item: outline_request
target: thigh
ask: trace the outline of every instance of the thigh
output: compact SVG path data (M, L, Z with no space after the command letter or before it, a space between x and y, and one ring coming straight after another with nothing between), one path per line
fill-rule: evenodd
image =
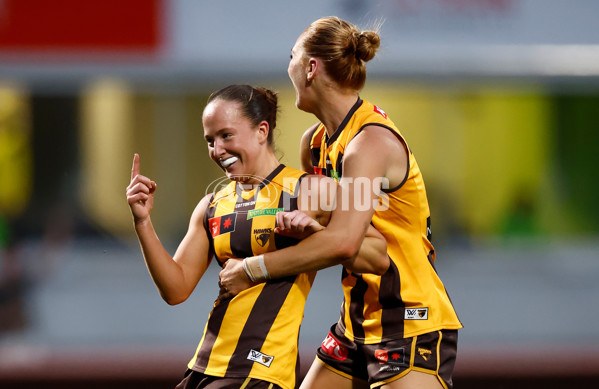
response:
M299 389L319 389L323 388L336 389L367 389L369 386L366 381L353 377L347 376L338 371L335 371L320 360L317 357L312 364Z
M384 389L447 389L441 383L440 379L435 375L418 371L412 370L404 376L387 384L378 387Z

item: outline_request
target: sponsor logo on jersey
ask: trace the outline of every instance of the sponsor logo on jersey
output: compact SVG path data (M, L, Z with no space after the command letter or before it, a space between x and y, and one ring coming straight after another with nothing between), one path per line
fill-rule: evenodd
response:
M253 206L257 203L255 202L257 201L253 200L252 201L237 203L235 205L236 210L238 208L244 207Z
M321 345L321 349L332 358L343 361L347 358L348 354L347 348L339 343L338 341L330 332L323 341Z
M269 368L271 364L274 359L274 356L267 355L255 350L251 349L248 355L247 359L261 364Z
M418 348L417 350L421 357L426 361L428 361L428 360L432 354L432 352L431 350L419 347Z
M428 320L428 308L406 308L404 314L404 320Z
M379 114L386 119L387 119L387 114L382 109L377 106L374 106L374 111Z
M379 364L401 365L405 364L405 350L403 347L398 349L386 350L381 349L375 350L375 357L379 362Z
M266 209L255 209L248 211L247 218L247 220L251 219L257 216L268 215L275 215L279 212L285 210L282 208L270 208Z
M233 232L235 229L236 213L232 213L230 214L224 215L212 218L208 221L210 232L212 237L216 237L222 234Z
M264 247L273 231L273 229L271 228L262 228L260 229L254 229L253 232L256 242L262 247Z
M338 171L331 169L330 172L330 177L336 180L337 181L339 181L340 176L339 175Z

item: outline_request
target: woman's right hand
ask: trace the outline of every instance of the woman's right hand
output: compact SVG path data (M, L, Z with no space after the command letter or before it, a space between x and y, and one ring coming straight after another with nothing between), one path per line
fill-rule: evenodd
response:
M148 220L153 206L154 193L156 192L157 183L140 174L140 159L138 154L136 153L133 160L133 165L131 171L131 179L130 183L126 189L127 199L135 224Z

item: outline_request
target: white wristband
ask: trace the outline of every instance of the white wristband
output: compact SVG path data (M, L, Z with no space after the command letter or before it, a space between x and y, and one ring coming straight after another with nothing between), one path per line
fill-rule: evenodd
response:
M251 271L249 270L247 258L244 258L242 262L244 270L246 273L251 282L255 282L254 276L253 275Z
M264 260L264 254L256 256L244 258L243 263L243 267L249 279L253 282L259 282L269 280L270 276L266 268Z

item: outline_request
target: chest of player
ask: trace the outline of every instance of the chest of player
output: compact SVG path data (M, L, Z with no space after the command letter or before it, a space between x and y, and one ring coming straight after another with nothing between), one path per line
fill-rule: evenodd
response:
M235 195L219 201L213 206L208 209L207 227L213 242L214 253L219 261L223 262L230 258L242 258L261 254L281 248L287 245L286 239L275 234L276 220L276 213L283 210L287 211L296 209L293 199L286 199L282 196L247 196Z

